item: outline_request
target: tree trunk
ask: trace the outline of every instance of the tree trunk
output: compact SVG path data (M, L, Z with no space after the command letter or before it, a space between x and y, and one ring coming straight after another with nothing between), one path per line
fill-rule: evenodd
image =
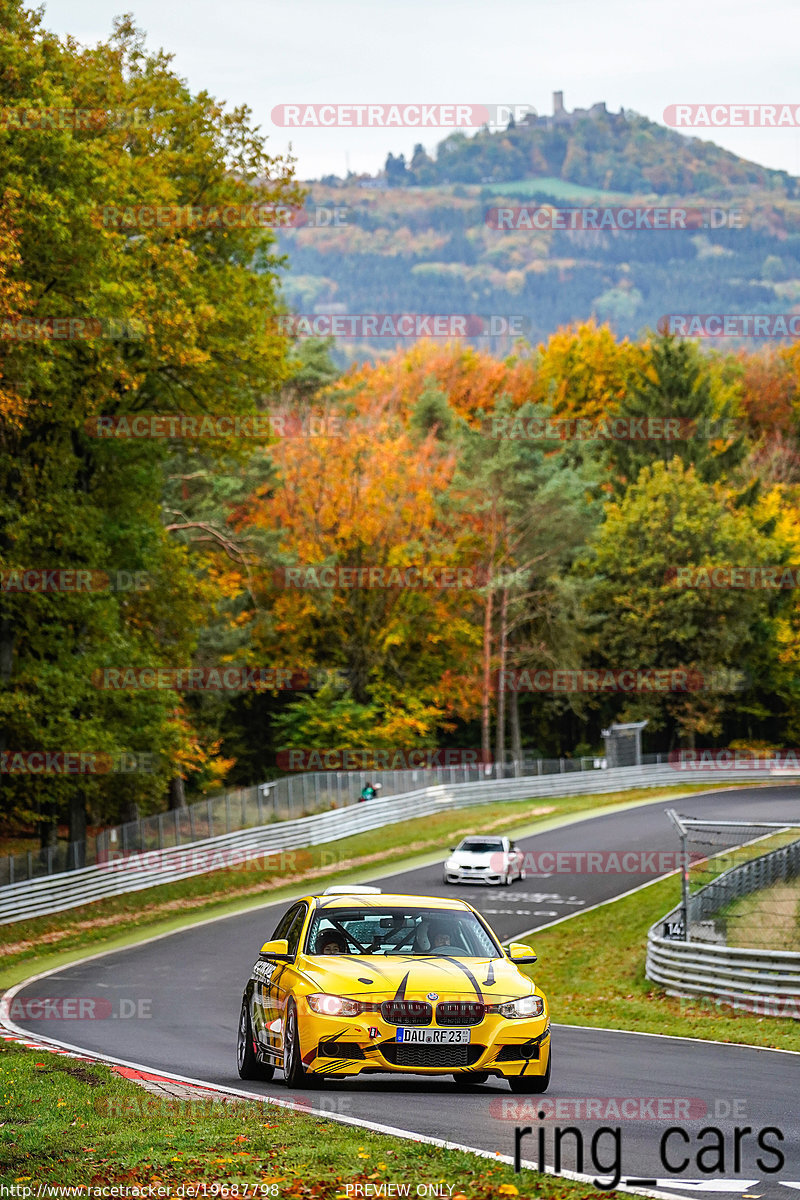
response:
M5 617L0 620L0 682L7 684L11 676L15 636L14 626L10 618Z
M518 695L516 691L511 691L509 698L509 705L512 757L514 761L514 776L520 776L522 772L522 750Z
M69 804L69 835L68 840L71 845L66 869L77 869L86 865L86 834L87 822L85 796L77 791L71 794Z
M7 685L11 676L14 644L14 628L9 618L3 617L0 621L0 682L3 686ZM8 749L5 730L0 726L0 753ZM0 776L0 789L2 789L2 776ZM3 811L7 811L4 805Z
M38 823L38 833L41 850L44 850L57 845L58 835L57 823L53 806L49 803L45 803L41 809L40 819Z
M491 711L491 693L492 628L494 609L494 587L492 579L494 569L497 540L495 507L493 503L491 518L491 534L489 542L487 590L485 604L483 641L482 718L482 757L484 765L491 762L491 731L490 727Z
M498 770L501 770L505 761L505 752L506 734L505 730L506 696L504 681L507 658L507 625L508 591L505 586L501 592L500 615L499 646L499 658L497 680L497 696L496 741L495 758Z
M186 808L184 779L179 775L172 777L169 783L168 799L170 810Z
M491 697L491 662L492 640L493 594L491 588L487 594L485 604L483 639L483 673L482 696L482 759L484 764L490 763L491 753L490 709Z

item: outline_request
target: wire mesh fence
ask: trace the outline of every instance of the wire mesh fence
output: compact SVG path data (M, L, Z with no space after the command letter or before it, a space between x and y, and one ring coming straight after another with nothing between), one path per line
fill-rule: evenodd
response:
M685 817L669 812L681 836L683 873L683 901L679 919L668 922L663 935L683 940L762 950L800 951L800 826L768 822L712 822Z
M358 803L365 783L376 785L378 797L384 798L441 783L450 784L604 769L606 760L596 757L575 758L540 759L500 763L374 771L325 771L292 775L228 792L187 806L147 816L103 830L81 842L64 842L14 855L0 857L0 887L107 862L129 853L169 849L240 830L297 818ZM642 760L648 763L659 763L667 756L649 755Z

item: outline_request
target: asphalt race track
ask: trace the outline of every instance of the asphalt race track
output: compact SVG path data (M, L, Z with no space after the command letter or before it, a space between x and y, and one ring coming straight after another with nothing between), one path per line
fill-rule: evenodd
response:
M800 1186L800 1056L765 1050L554 1024L552 1085L544 1098L515 1096L499 1080L467 1089L456 1087L452 1078L369 1076L362 1081L340 1081L301 1093L311 1107L513 1156L516 1126L534 1126L522 1144L522 1161L536 1166L539 1154L537 1138L543 1134L545 1163L554 1166L554 1128L578 1127L583 1137L584 1163L576 1161L576 1135L564 1135L562 1168L582 1171L606 1184L618 1159L623 1183L634 1179L681 1197L702 1189L724 1195L789 1199ZM235 1064L236 1025L242 990L259 949L286 907L286 901L193 928L60 971L24 988L17 997L102 997L110 1000L117 1020L16 1020L30 1032L143 1065L218 1084L240 1086ZM651 803L620 813L602 815L518 841L524 850L609 850L676 851L677 837L663 810L672 805L687 815L738 820L799 821L800 787L768 787ZM476 905L503 939L527 933L652 880L652 875L610 874L530 876L509 888L445 887L440 864L375 880L386 892L459 896ZM659 1160L659 1140L669 1125L682 1126L686 1135L672 1135L667 1151L674 1174ZM726 1160L721 1168L709 1148L717 1135L696 1136L707 1125L720 1130ZM246 1083L246 1090L287 1097L280 1072L273 1083ZM652 1101L674 1097L674 1111L659 1114ZM740 1136L741 1162L734 1162L734 1127L750 1129ZM598 1098L604 1106L599 1120L597 1106L586 1120L585 1101ZM610 1101L628 1099L627 1114L618 1118ZM773 1147L779 1147L787 1161L776 1174ZM755 1139L768 1126L784 1135L766 1134L761 1148ZM559 1017L559 996L549 995L554 1019ZM620 1128L620 1153L611 1134L597 1131ZM547 992L546 961L537 977ZM475 828L480 832L480 811L475 811Z

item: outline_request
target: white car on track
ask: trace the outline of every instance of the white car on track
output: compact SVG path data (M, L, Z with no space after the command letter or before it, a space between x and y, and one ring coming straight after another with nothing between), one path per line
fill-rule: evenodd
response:
M465 838L457 847L451 849L450 857L445 861L443 876L445 884L468 883L483 883L491 885L509 885L516 879L525 879L524 854L509 837L473 835Z

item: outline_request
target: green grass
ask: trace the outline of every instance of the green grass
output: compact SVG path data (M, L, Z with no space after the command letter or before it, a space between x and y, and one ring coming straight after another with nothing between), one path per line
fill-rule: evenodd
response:
M789 881L781 881L737 900L720 912L719 917L726 927L726 943L731 946L773 950L800 951L800 878Z
M569 1025L582 1025L746 1043L750 1045L800 1051L800 1020L766 1017L721 1006L712 1000L671 998L644 977L647 929L681 901L680 877L675 876L654 883L630 895L530 936L540 962L526 970L547 993L553 1021Z
M480 185L481 189L502 196L531 196L535 193L545 193L555 199L564 200L583 200L588 201L599 200L611 202L618 200L630 200L629 194L589 187L563 180L557 177L538 177L530 179Z
M150 934L167 932L198 920L221 915L319 890L340 879L354 882L400 866L419 866L438 861L453 842L474 831L512 832L521 837L594 812L709 789L706 783L668 788L502 802L470 809L453 809L304 850L291 851L270 858L99 901L45 917L23 920L0 926L0 987L8 987L32 973L74 960L85 953L123 946Z
M175 1191L181 1184L206 1183L210 1196L212 1185L245 1188L261 1200L274 1196L332 1200L346 1196L346 1184L409 1184L411 1197L420 1183L451 1185L450 1200L488 1200L516 1196L546 1200L581 1200L599 1195L588 1185L524 1170L516 1175L511 1166L473 1155L400 1139L273 1105L244 1101L228 1106L200 1099L189 1101L153 1095L101 1065L87 1064L2 1042L0 1046L0 1179L36 1190L37 1185L125 1185L129 1188L151 1185ZM513 1153L513 1123L497 1137L499 1153Z

